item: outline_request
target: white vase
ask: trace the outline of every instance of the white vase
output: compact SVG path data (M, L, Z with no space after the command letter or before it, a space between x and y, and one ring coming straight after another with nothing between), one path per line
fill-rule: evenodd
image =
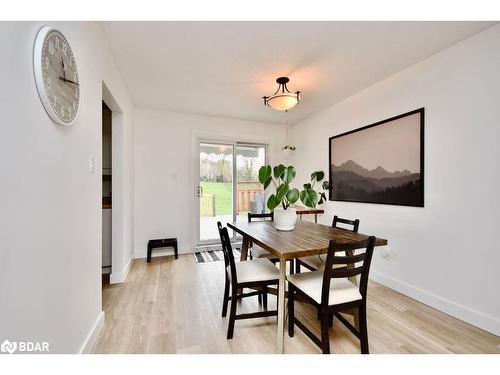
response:
M274 213L274 225L277 230L284 231L290 231L294 230L297 219L296 209L290 207L286 210L281 207L275 208Z

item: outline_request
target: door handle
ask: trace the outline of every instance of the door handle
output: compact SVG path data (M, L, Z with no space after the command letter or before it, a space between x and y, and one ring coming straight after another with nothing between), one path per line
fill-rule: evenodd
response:
M203 188L202 186L198 186L198 188L197 193L198 197L202 197L203 193Z

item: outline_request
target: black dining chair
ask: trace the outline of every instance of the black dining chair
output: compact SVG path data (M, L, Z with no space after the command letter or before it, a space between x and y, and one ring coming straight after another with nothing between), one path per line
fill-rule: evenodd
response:
M270 260L274 263L280 260L272 257L274 256L271 253L264 249L258 246L255 246L251 241L249 244L249 257L251 260L256 259L265 258ZM273 212L269 213L256 214L248 213L248 222L269 220L272 221L274 220L274 213Z
M249 245L249 260L258 259L262 259L262 258L270 260L274 265L280 260L274 257L271 253L264 249L258 246L255 246L250 240ZM268 220L273 221L274 219L274 212L269 213L265 213L257 214L248 213L248 222L259 221L264 221ZM266 293L262 295L258 294L258 300L261 304L263 298L267 298Z
M316 255L314 256L309 256L301 258L296 258L296 272L300 274L301 266L302 266L311 271L321 270L324 266L326 261L326 255ZM351 220L343 218L339 218L336 214L333 219L332 226L333 227L349 230L355 233L358 233L360 223L359 219ZM348 228L339 227L339 224L343 224L351 227Z
M273 264L266 259L259 259L240 262L235 262L231 244L227 229L219 222L217 224L221 241L225 267L225 283L222 313L222 317L225 317L227 313L228 302L231 301L230 311L227 335L227 339L232 339L234 330L235 321L241 319L245 319L274 316L277 316L277 310L271 310L267 311L267 288L274 285L278 288L279 271ZM242 314L236 314L238 300L246 297L258 295L263 295L263 302L264 311ZM243 293L244 288L256 289L258 290L247 293Z
M273 264L277 264L280 260L266 250L258 246L255 246L251 241L249 244L249 253L250 259L261 258L265 258L270 260ZM271 213L259 214L254 214L248 213L248 222L253 222L253 221L270 219L272 222L274 219L274 214L272 211ZM289 273L292 274L294 273L294 261L292 258L289 262Z
M315 344L319 346L324 354L330 354L329 327L330 316L335 316L341 322L360 340L361 353L365 354L369 353L366 306L368 278L375 241L375 237L371 236L366 240L351 244L337 244L333 241L329 241L329 247L324 270L288 275L288 335L293 338L295 325L301 329ZM306 326L295 317L294 307L295 299L298 295L316 308L321 318L321 338L316 337ZM347 309L358 309L359 317L359 330L346 320L339 312ZM348 278L357 276L361 275L359 287L352 283ZM347 250L356 255L339 255L336 253L343 253Z

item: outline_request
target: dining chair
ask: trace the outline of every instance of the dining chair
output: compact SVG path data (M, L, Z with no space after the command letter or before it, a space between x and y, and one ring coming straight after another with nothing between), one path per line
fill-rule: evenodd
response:
M301 266L302 266L311 271L321 270L324 266L326 261L326 255L317 255L315 256L309 256L301 258L296 258L296 272L300 273ZM344 224L353 227L348 229L346 228L341 228L343 229L349 230L355 233L358 233L359 226L360 222L359 219L352 220L341 218L335 215L332 223L332 227L340 228L337 224Z
M277 264L280 260L266 250L258 246L255 246L251 241L249 244L249 253L250 259L261 258L266 258L270 260L273 264ZM248 213L248 222L256 221L256 220L260 219L264 220L269 219L272 221L274 220L274 212L264 214L254 214ZM289 273L292 274L294 273L294 261L292 258L289 262ZM260 295L259 297L259 303L260 301Z
M251 260L255 259L266 258L270 260L275 263L279 260L274 257L271 253L264 249L258 246L255 246L251 241L249 244L249 257ZM257 220L262 221L269 219L272 221L274 220L274 213L273 212L269 213L256 214L248 213L248 222L257 221Z
M249 258L250 260L263 258L268 259L275 265L279 260L278 258L274 258L272 254L266 250L258 246L255 246L250 240L249 245ZM265 221L268 219L273 222L274 218L274 212L269 213L253 214L249 212L248 215L248 222L257 221ZM261 303L263 298L266 298L266 293L263 293L263 295L259 294L258 297L258 302Z
M330 241L324 270L295 274L287 276L288 284L288 333L291 338L294 334L294 326L296 325L326 354L330 354L329 327L329 320L332 315L338 318L360 341L361 354L369 354L366 308L367 290L369 271L376 237L371 236L366 240L351 244L339 244L332 240ZM321 338L316 337L308 328L295 317L294 302L296 295L302 296L304 300L314 306L321 317ZM359 330L346 320L339 312L347 309L358 309L359 317ZM359 288L347 278L357 276L361 274ZM338 255L335 253L342 253L347 250L355 255ZM333 265L342 266L334 269Z
M279 271L273 264L266 259L258 259L239 262L235 262L234 256L227 228L223 227L219 221L217 224L221 241L225 267L225 283L222 313L222 317L226 317L227 312L228 302L231 301L229 320L227 334L227 339L232 339L234 330L235 320L274 316L277 316L277 310L267 310L267 288L273 284L278 288ZM237 301L241 298L263 294L263 302L264 311L236 315ZM259 289L248 293L243 293L244 288ZM228 294L231 288L231 295Z

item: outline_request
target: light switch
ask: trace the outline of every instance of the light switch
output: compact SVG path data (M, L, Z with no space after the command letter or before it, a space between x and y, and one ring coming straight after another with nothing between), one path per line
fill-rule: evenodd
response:
M89 158L88 168L90 173L92 173L94 170L94 159L92 155L90 155Z

